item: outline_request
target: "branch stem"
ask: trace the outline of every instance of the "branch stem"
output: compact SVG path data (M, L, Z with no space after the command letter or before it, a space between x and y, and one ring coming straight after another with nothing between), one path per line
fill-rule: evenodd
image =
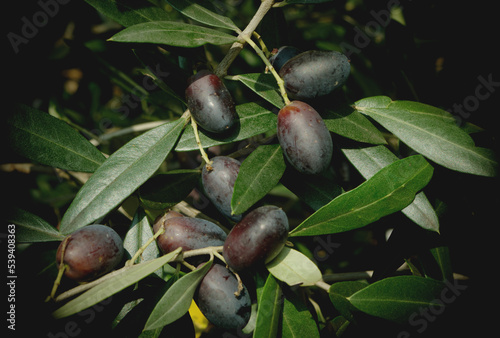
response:
M191 126L192 126L196 141L197 144L201 155L204 161L206 162L207 170L210 171L213 169L212 166L213 161L209 159L207 154L203 148L199 135L198 126L194 118L191 115Z
M243 48L246 41L245 37L247 38L251 36L264 17L274 4L275 0L263 0L258 9L249 23L243 31L239 35L239 41L235 42L219 65L217 67L215 71L216 75L221 78L227 75L227 71L229 67L236 58Z

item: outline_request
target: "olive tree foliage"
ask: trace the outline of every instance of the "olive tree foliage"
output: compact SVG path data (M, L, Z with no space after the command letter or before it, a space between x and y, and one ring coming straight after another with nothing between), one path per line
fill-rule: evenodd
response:
M362 75L366 60L361 57L366 41L375 44L390 20L401 20L401 9L398 5L376 13L377 30L355 36L355 41L346 41L346 28L334 22L320 28L335 38L309 49L338 51L350 58L351 76L335 92L307 102L318 111L333 140L333 159L320 174L300 174L288 160L277 137L278 111L291 104L282 78L268 61L288 21L305 9L320 8L329 11L334 5L325 0L237 1L229 6L220 1L169 0L165 1L86 1L88 6L121 26L116 32L98 43L128 51L136 59L135 71L144 81L139 83L113 65L113 61L99 56L90 42L82 47L68 41L70 47L94 58L123 92L122 118L130 123L101 134L87 130L56 104L48 112L25 105L17 105L7 119L8 148L40 166L53 168L60 179L71 183L74 194L63 210L59 224L53 224L19 206L8 211L8 221L16 226L16 242L21 245L29 244L24 254L42 252L38 271L47 281L47 289L37 288L36 309L43 309L49 337L98 332L145 337L160 337L180 329L189 334L217 332L224 336L287 337L351 336L377 326L396 336L423 331L467 288L453 274L449 249L441 239L438 203L427 198L425 188L432 183L435 170L493 179L496 175L498 165L492 149L476 146L472 134L480 129L471 123L458 124L451 112L416 100L397 99L367 87L374 85ZM265 204L278 204L288 214L290 229L285 247L271 261L238 273L251 298L249 322L237 329L210 328L193 303L200 285L213 264L225 264L222 246L162 253L155 244L154 219L170 208L185 215L211 220L228 233L236 222L212 206L202 185L202 168L211 162L215 151L241 161L230 202L231 215L244 215ZM98 222L118 229L128 256L117 269L91 282L79 285L61 277L59 291L43 303L57 274L54 251L62 240L78 229ZM343 247L338 236L376 228L390 217L410 225L417 238L410 251L397 251L394 257L366 271L338 275L329 263ZM219 76L233 95L237 122L220 135L199 127L186 105L187 78L202 67ZM392 244L412 240L403 227L392 226L393 233L386 242L389 253ZM126 119L131 106L141 106L149 120ZM193 167L182 166L179 159L185 155L199 162ZM338 163L347 164L358 180L345 179L345 168ZM376 95L357 96L361 87Z

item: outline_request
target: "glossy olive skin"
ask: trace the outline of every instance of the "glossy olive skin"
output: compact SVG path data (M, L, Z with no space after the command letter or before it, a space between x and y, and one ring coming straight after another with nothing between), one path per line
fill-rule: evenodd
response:
M120 237L114 230L109 227L104 225L95 224L80 228L64 239L59 246L56 255L56 260L58 265L61 263L62 249L65 244L66 246L64 250L63 261L67 266L64 274L69 278L78 281L89 281L105 274L113 270L121 262L124 252L123 243Z
M202 171L202 183L205 194L220 212L234 221L238 221L241 219L241 215L231 215L231 201L235 182L238 175L241 163L235 159L223 156L217 156L211 159L214 162L211 164L212 170L209 170L205 165Z
M279 72L282 67L287 61L301 53L300 50L292 46L281 46L276 53L269 58L270 63L272 64L274 69L278 72Z
M275 206L263 206L254 210L248 214L238 223L234 226L228 235L223 247L223 255L226 262L234 271L240 271L260 263L267 263L279 254L287 241L289 228L288 219L285 213L282 209Z
M165 232L157 238L157 243L161 251L165 254L174 250L180 247L185 251L204 248L211 246L219 246L223 245L226 238L226 233L217 225L209 221L191 217L169 217L163 223L165 230ZM156 228L155 233L161 225L155 223Z
M309 105L300 101L293 101L279 111L278 115L277 132L277 136L286 158L291 165L301 173L310 174L318 174L325 170L329 165L331 161L333 152L333 143L330 133L321 117L317 111Z
M165 221L171 218L178 217L183 217L185 216L180 213L172 210L169 210L163 214L159 215L155 220L153 224L153 230L155 234L162 226L163 226Z
M188 107L193 117L199 126L210 132L217 133L221 133L231 128L237 119L237 115L232 97L230 93L219 78L214 74L206 70L202 70L188 79L188 86L185 92Z
M251 299L245 286L237 298L234 293L238 291L238 282L235 276L225 267L219 264L213 264L213 265L203 279L200 284L195 295L194 299L200 310L211 323L218 327L226 329L235 329L242 328L249 321L251 310Z
M350 64L348 58L344 55L335 51L307 51L292 58L285 63L279 72L285 83L285 88L290 99L305 100L312 99L329 94L345 83L350 72Z

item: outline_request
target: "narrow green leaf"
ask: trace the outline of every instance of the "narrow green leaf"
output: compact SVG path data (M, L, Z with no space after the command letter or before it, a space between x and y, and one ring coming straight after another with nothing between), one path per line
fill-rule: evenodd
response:
M370 147L354 149L341 149L352 164L355 166L365 179L369 179L380 170L390 164L398 160L397 156L393 154L390 150L383 146ZM432 206L423 192L419 192L415 197L414 201L405 208L401 210L407 217L423 228L429 230L439 232L439 220Z
M65 304L53 313L53 317L57 319L69 316L79 312L102 301L144 278L160 268L165 264L175 259L181 252L181 247L176 250L156 259L132 266L128 268L123 268L112 277Z
M301 338L306 337L311 338L320 337L317 324L307 307L299 297L292 295L289 297L285 298L283 308L283 314L282 337L293 338Z
M62 219L60 229L63 234L68 234L83 226L87 225L104 216L118 205L148 179L160 166L176 142L184 126L185 120L180 118L179 120L159 126L133 139L112 154L84 185L78 193Z
M124 248L128 253L131 258L154 234L146 214L143 209L139 207L133 219L130 227L123 241ZM144 251L139 258L139 262L148 261L157 258L160 254L160 253L156 244L152 242Z
M162 327L175 321L184 315L189 309L193 297L197 287L212 265L213 260L210 260L201 267L187 274L174 283L167 291L156 305L149 317L145 326L145 330L150 330Z
M109 41L135 43L149 43L162 44L180 47L198 47L208 43L216 45L221 45L230 44L236 41L237 37L223 32L208 28L179 22L159 21L142 23L126 28L113 36L109 40Z
M15 208L11 208L7 210L6 221L11 224L15 225L16 242L19 243L45 242L52 241L61 241L65 236L61 234L58 230L39 217L27 211Z
M433 168L422 156L416 155L395 162L377 172L372 178L366 181L356 188L339 196L317 211L298 226L290 232L290 236L310 236L335 233L347 231L362 227L375 221L382 217L402 209L412 202L416 193L428 183L433 173Z
M370 285L353 294L349 299L354 306L365 313L378 317L404 324L408 322L413 314L418 314L421 309L439 309L436 311L441 311L444 304L440 299L443 292L447 287L444 283L432 279L414 276L400 276L386 278Z
M177 10L186 16L199 22L210 26L229 29L239 33L240 31L239 29L230 18L218 14L206 8L210 3L206 1L202 1L178 0L167 0L168 3Z
M263 338L267 337L272 338L276 337L278 332L283 303L283 296L281 288L278 281L274 278L272 274L269 274L260 296L259 295L257 313L256 326L252 336L258 338Z
M151 3L147 2L138 2L134 0L84 0L90 5L100 12L102 14L112 19L122 25L126 27L145 22L154 21L167 21L172 19L170 14L166 11Z
M159 174L151 178L139 188L140 201L148 208L153 209L166 209L182 201L191 191L196 185L199 179L201 173L200 170L174 170L168 172Z
M248 74L242 74L231 77L232 80L238 80L248 87L250 89L263 98L275 106L280 109L284 107L284 102L279 90L276 80L272 74L258 73L252 73Z
M346 108L335 110L329 110L325 113L322 114L325 124L329 130L344 137L352 139L356 141L373 144L386 144L385 139L380 131L365 117L360 113L350 107L344 107Z
M67 170L87 172L94 172L104 162L105 158L96 147L66 123L48 114L28 106L20 105L7 117L7 133L8 147L19 154L42 164Z
M274 145L261 145L242 162L238 176L235 182L231 205L233 214L242 214L263 197L278 183L286 168L281 148L278 144Z
M216 145L220 145L244 140L250 137L264 133L270 130L276 130L277 116L266 108L254 103L248 103L236 106L236 111L239 117L239 123L230 130L229 134L219 135L206 132L200 129L200 141L204 148L210 147ZM186 128L179 141L175 149L177 151L189 151L198 149L192 128Z
M355 103L355 109L371 117L394 134L411 148L439 164L450 169L472 174L487 176L495 176L498 168L498 164L493 151L485 148L476 147L471 137L454 123L449 113L434 107L410 101L393 101L385 97L373 97L360 100Z
M449 248L446 246L442 246L430 249L432 255L440 269L443 280L447 280L449 281L453 280L453 273L450 256Z
M285 246L280 254L270 262L266 266L269 272L276 278L286 283L291 286L297 285L304 286L308 286L313 285L322 279L322 275L316 264L303 254L298 251Z
M354 319L353 312L359 311L346 299L356 292L368 286L368 284L366 283L355 281L344 281L332 284L329 290L329 295L330 299L337 310L344 318L351 322L355 322L355 317Z

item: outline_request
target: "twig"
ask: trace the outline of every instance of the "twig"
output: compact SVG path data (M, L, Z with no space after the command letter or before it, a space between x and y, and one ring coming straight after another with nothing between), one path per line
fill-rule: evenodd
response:
M66 299L88 290L116 276L125 272L134 266L124 266L124 267L109 273L105 275L100 278L86 284L80 285L61 294L56 298L55 297L55 302L59 302ZM169 262L170 263L178 262L181 263L185 258L202 255L209 255L213 256L214 252L220 252L223 250L223 246L218 246L214 247L208 247L200 249L192 250L181 253L174 259ZM137 266L142 264L146 264L149 262L147 261L134 265Z
M156 240L159 236L165 232L165 229L163 225L162 225L158 231L150 238L148 240L141 248L139 248L132 258L125 263L125 266L130 266L134 265L134 263L138 258L146 249L150 244Z
M224 58L214 71L216 75L221 78L225 76L229 67L236 58L243 48L245 42L245 37L250 37L269 10L271 9L274 3L274 0L264 0L247 26L239 35L239 40L233 44L228 52Z
M207 154L204 150L200 139L198 130L198 126L194 118L191 115L191 126L192 126L196 141L197 144L201 155L203 159L206 163L207 170L209 171L213 170L212 163L214 162L209 159Z

